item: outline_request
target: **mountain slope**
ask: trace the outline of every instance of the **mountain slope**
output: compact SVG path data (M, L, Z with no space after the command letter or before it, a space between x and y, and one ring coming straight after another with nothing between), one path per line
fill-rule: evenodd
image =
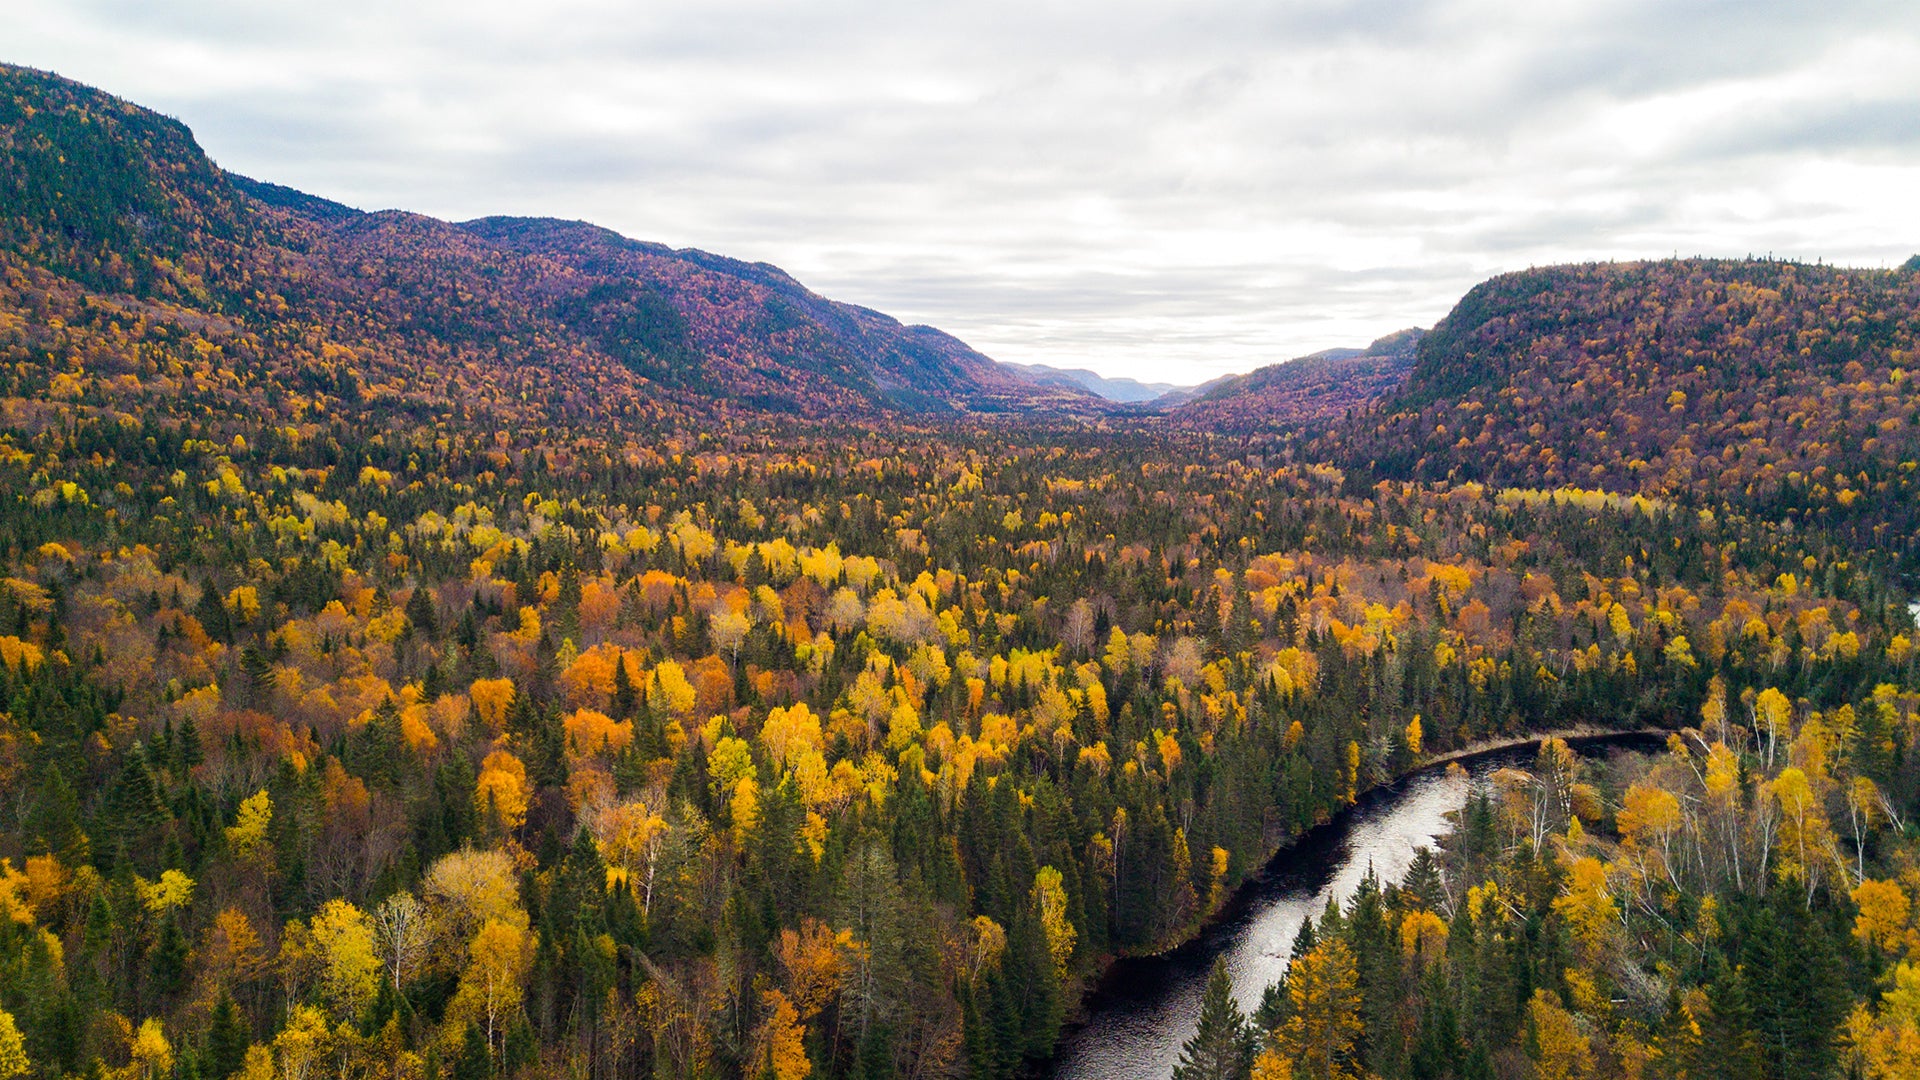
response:
M290 323L357 361L353 369L405 396L489 397L481 382L529 365L595 391L584 402L634 391L680 408L765 410L813 415L880 410L938 413L1040 409L1099 410L1092 394L1025 381L948 335L817 296L776 268L633 241L584 223L493 218L458 225L395 211L364 213L295 190L225 174L206 158L183 125L57 76L6 66L0 70L0 253L88 291L177 305L283 339Z
M1865 543L1913 550L1920 502L1920 401L1913 376L1920 339L1920 274L1752 261L1689 260L1553 267L1498 277L1474 288L1420 344L1407 385L1369 414L1337 427L1309 447L1309 452L1389 476L1426 480L1452 478L1523 487L1574 487L1699 500L1726 499L1766 516L1824 524Z
M1002 362L1003 367L1014 369L1027 379L1040 384L1087 391L1114 402L1129 404L1148 402L1186 388L1176 384L1160 382L1145 383L1129 378L1103 376L1096 372L1081 368L1065 369L1043 364Z
M1304 425L1324 423L1369 406L1399 389L1412 369L1414 350L1424 332L1411 328L1379 339L1365 349L1333 349L1206 384L1195 397L1175 405L1169 415L1177 423L1200 428L1235 432L1296 430Z

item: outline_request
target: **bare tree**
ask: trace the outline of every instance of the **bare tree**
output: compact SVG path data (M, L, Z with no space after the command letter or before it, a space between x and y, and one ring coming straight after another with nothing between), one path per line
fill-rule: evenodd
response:
M431 936L425 907L409 892L400 891L381 903L372 913L376 937L396 993L401 991L408 976L429 947Z

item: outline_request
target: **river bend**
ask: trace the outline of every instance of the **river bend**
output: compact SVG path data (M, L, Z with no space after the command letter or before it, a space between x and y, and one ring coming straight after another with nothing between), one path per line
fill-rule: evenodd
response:
M1453 827L1448 815L1465 805L1473 776L1485 776L1505 761L1483 759L1468 767L1468 775L1435 769L1370 793L1331 825L1315 831L1281 853L1240 893L1226 915L1198 938L1163 956L1125 959L1116 963L1085 1003L1085 1020L1066 1034L1046 1074L1054 1080L1164 1080L1174 1071L1182 1045L1195 1031L1204 985L1214 957L1224 954L1242 1012L1252 1013L1266 988L1284 975L1293 941L1304 919L1352 896L1370 866L1384 882L1399 882L1420 847L1430 847Z

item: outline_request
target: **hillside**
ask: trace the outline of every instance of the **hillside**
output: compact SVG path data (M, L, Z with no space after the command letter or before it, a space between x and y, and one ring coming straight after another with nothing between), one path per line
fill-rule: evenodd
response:
M890 410L935 414L1039 409L1098 410L1102 402L1086 392L1028 382L946 334L817 296L776 268L633 241L583 223L502 219L453 224L403 212L364 213L283 187L227 175L207 159L183 125L54 75L0 67L0 191L7 209L0 223L0 257L18 270L16 286L122 309L159 303L171 325L199 335L215 322L244 341L272 346L237 358L241 384L323 368L328 383L349 377L398 398L441 402L527 402L529 389L550 407L696 411L736 408L817 416Z
M1108 377L1084 368L1060 368L1042 364L1003 362L1003 366L1014 369L1031 381L1042 384L1084 390L1114 402L1128 404L1148 402L1187 388L1172 383L1140 381L1124 377Z
M1364 410L1396 391L1406 381L1422 331L1410 328L1382 338L1363 349L1335 349L1264 367L1248 374L1216 380L1200 388L1196 396L1175 405L1168 414L1175 423L1204 429L1242 433L1258 431L1290 431L1335 420L1357 410Z
M1755 261L1688 260L1556 267L1505 275L1478 286L1422 341L1406 385L1377 408L1313 442L1307 452L1385 476L1421 480L1474 480L1505 487L1596 489L1709 503L1723 499L1762 516L1830 527L1860 544L1914 553L1920 503L1920 396L1913 377L1920 330L1920 274Z

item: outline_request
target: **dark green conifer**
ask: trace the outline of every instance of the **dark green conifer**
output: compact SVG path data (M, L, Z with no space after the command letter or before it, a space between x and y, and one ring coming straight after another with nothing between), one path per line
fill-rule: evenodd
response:
M1197 1030L1183 1045L1178 1065L1173 1074L1174 1080L1241 1080L1250 1075L1254 1046L1247 1030L1244 1017L1232 995L1231 982L1224 955L1215 958L1205 987Z
M230 995L223 995L213 1011L204 1049L203 1074L210 1080L225 1080L239 1069L244 1060L246 1050L251 1041L249 1027L245 1017Z

